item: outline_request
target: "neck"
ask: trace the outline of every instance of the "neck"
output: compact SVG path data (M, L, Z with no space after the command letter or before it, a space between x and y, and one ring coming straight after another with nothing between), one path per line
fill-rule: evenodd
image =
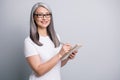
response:
M48 36L47 31L47 29L45 28L39 28L38 26L38 31L39 35L44 36Z

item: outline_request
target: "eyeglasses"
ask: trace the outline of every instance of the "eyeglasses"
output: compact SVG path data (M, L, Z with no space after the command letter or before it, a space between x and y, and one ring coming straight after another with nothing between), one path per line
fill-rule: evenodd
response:
M52 14L48 13L50 14L34 14L34 16L37 16L39 18L45 18L43 17L48 18L50 18Z

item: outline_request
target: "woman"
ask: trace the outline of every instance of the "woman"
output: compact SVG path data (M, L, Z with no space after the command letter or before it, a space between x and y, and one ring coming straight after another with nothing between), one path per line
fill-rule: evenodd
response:
M73 59L76 53L77 53L76 51L73 53L67 58L63 60L62 61L62 56L66 54L71 49L71 45L67 43L65 44L60 44L60 39L58 35L56 33L54 29L52 14L52 12L51 10L46 4L42 3L38 3L34 5L31 11L30 22L30 36L25 39L25 56L28 63L32 69L33 72L32 73L30 76L29 80L61 80L60 73L60 68L65 65L68 61L69 59Z

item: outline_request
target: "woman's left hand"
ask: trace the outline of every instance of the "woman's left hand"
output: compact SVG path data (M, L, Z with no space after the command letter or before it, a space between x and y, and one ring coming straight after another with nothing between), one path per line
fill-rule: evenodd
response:
M68 56L68 59L74 59L76 55L78 52L76 49L75 51Z

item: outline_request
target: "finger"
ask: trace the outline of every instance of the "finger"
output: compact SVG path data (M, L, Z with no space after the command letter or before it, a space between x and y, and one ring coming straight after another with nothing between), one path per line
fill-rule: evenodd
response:
M73 57L76 55L74 54L69 55L72 57Z
M76 53L74 52L71 54L76 55Z
M73 56L69 56L70 60L71 59L75 58Z
M67 52L68 49L68 52L71 48L71 46L69 45L65 45L64 48Z
M64 44L70 48L72 48L71 44L69 43Z
M76 51L73 51L73 53L78 53L78 50L74 50Z

